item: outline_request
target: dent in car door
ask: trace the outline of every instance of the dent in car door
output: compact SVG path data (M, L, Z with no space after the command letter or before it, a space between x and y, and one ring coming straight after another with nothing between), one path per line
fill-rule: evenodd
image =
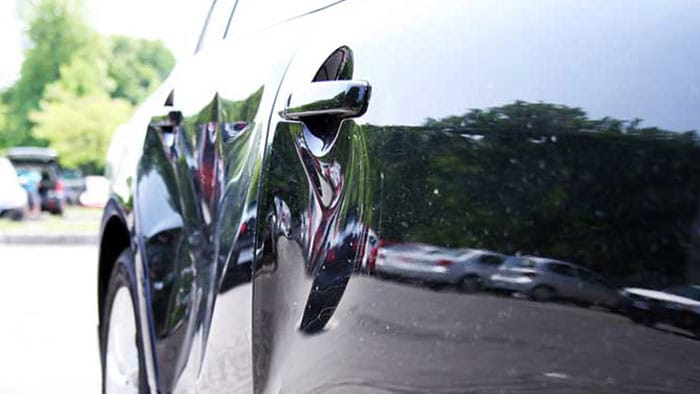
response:
M696 47L698 4L691 1L674 3L620 1L603 3L448 1L429 9L400 2L344 2L306 19L313 32L290 66L273 113L260 208L266 218L259 233L263 252L254 276L255 389L261 392L390 391L453 392L476 391L695 391L699 377L698 340L634 324L623 315L566 304L546 303L488 293L463 294L453 289L382 272L363 260L376 254L361 235L375 233L381 245L412 244L422 248L472 249L566 261L592 270L625 287L661 288L668 283L699 283L700 170L698 69L700 53ZM372 95L367 113L319 136L302 122L291 122L279 116L298 87L310 83L327 56L340 46L353 50L353 79L371 83ZM340 286L322 295L314 283L324 275ZM307 330L308 310L313 310L322 326ZM361 251L340 254L344 243L364 245ZM353 29L338 29L353 20ZM450 263L435 259L436 268ZM349 278L346 264L355 265ZM639 40L653 34L656 40Z
M146 134L143 157L138 168L136 211L140 248L137 263L141 268L140 281L151 331L146 333L155 367L152 372L159 391L166 392L197 389L201 392L247 392L251 391L250 367L252 358L249 346L244 345L250 338L250 280L251 252L243 253L244 243L253 236L260 169L270 109L291 50L282 40L273 41L263 34L240 41L232 41L210 46L179 70L164 116L154 117Z

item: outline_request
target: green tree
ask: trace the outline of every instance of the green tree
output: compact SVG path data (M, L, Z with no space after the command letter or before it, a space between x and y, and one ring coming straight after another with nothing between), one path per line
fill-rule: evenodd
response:
M111 38L111 57L108 71L109 77L115 81L112 97L128 99L133 105L139 103L163 81L173 67L175 60L171 52L159 41L139 39L123 36L116 36Z
M115 83L108 77L106 61L100 55L89 59L77 57L60 68L60 78L47 86L39 110L30 113L30 119L35 125L32 131L35 136L48 141L50 146L58 152L62 165L72 167L79 167L89 174L103 171L105 156L112 133L118 125L126 120L133 110L131 104L127 100L110 98L109 92Z
M43 102L41 111L33 112L30 117L36 124L34 131L37 137L46 139L58 153L62 164L69 167L79 167L88 173L97 173L102 171L104 166L104 159L110 139L115 128L129 117L132 111L130 103L122 99L113 99L103 92L98 92L82 96L70 96L64 93L61 100Z
M700 139L695 131L680 133L643 125L640 119L591 118L581 109L557 104L517 101L503 106L474 110L441 119L427 119L422 127L391 127L363 126L376 184L383 192L380 206L383 220L379 232L384 239L402 242L420 242L450 248L465 247L564 259L590 268L619 284L658 288L683 281L690 267L697 266L700 181Z
M32 122L28 115L38 107L47 85L59 78L61 67L69 63L77 56L88 58L100 53L100 39L97 33L88 25L82 0L43 0L36 3L26 1L22 4L27 12L24 16L27 22L27 35L29 46L25 53L19 80L3 96L4 101L8 107L7 126L0 131L0 145L32 144L43 143L31 135Z

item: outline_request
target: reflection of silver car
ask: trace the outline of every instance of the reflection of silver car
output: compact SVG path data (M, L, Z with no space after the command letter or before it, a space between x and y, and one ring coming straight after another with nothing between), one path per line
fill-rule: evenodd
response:
M488 251L465 249L452 249L420 244L399 244L383 247L379 250L375 265L375 272L383 274L393 275L406 279L414 279L433 283L458 284L466 291L474 291L480 288L505 260L506 256Z
M570 300L582 305L601 305L613 309L618 308L623 300L619 292L607 284L602 277L586 269L570 263L544 258L528 256L514 256L507 259L497 272L491 276L489 284L493 288L523 293L536 300L543 301L558 299Z

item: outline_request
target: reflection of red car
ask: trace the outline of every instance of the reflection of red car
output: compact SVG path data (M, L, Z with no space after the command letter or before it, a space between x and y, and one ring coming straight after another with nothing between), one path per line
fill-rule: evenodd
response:
M199 149L197 153L198 167L198 181L202 190L203 198L207 201L211 201L214 195L217 190L216 165L218 157L215 144L218 125L216 122L209 122L200 126L200 141Z

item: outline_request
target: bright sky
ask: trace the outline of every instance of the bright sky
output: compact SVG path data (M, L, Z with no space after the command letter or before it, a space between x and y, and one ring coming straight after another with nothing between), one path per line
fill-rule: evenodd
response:
M88 9L90 21L97 30L104 34L119 34L152 39L161 39L173 52L178 60L192 53L211 1L207 0L84 0ZM15 0L1 0L0 5L0 50L2 54L0 61L0 88L11 85L18 76L22 60L23 39L22 34L23 27L18 19Z

